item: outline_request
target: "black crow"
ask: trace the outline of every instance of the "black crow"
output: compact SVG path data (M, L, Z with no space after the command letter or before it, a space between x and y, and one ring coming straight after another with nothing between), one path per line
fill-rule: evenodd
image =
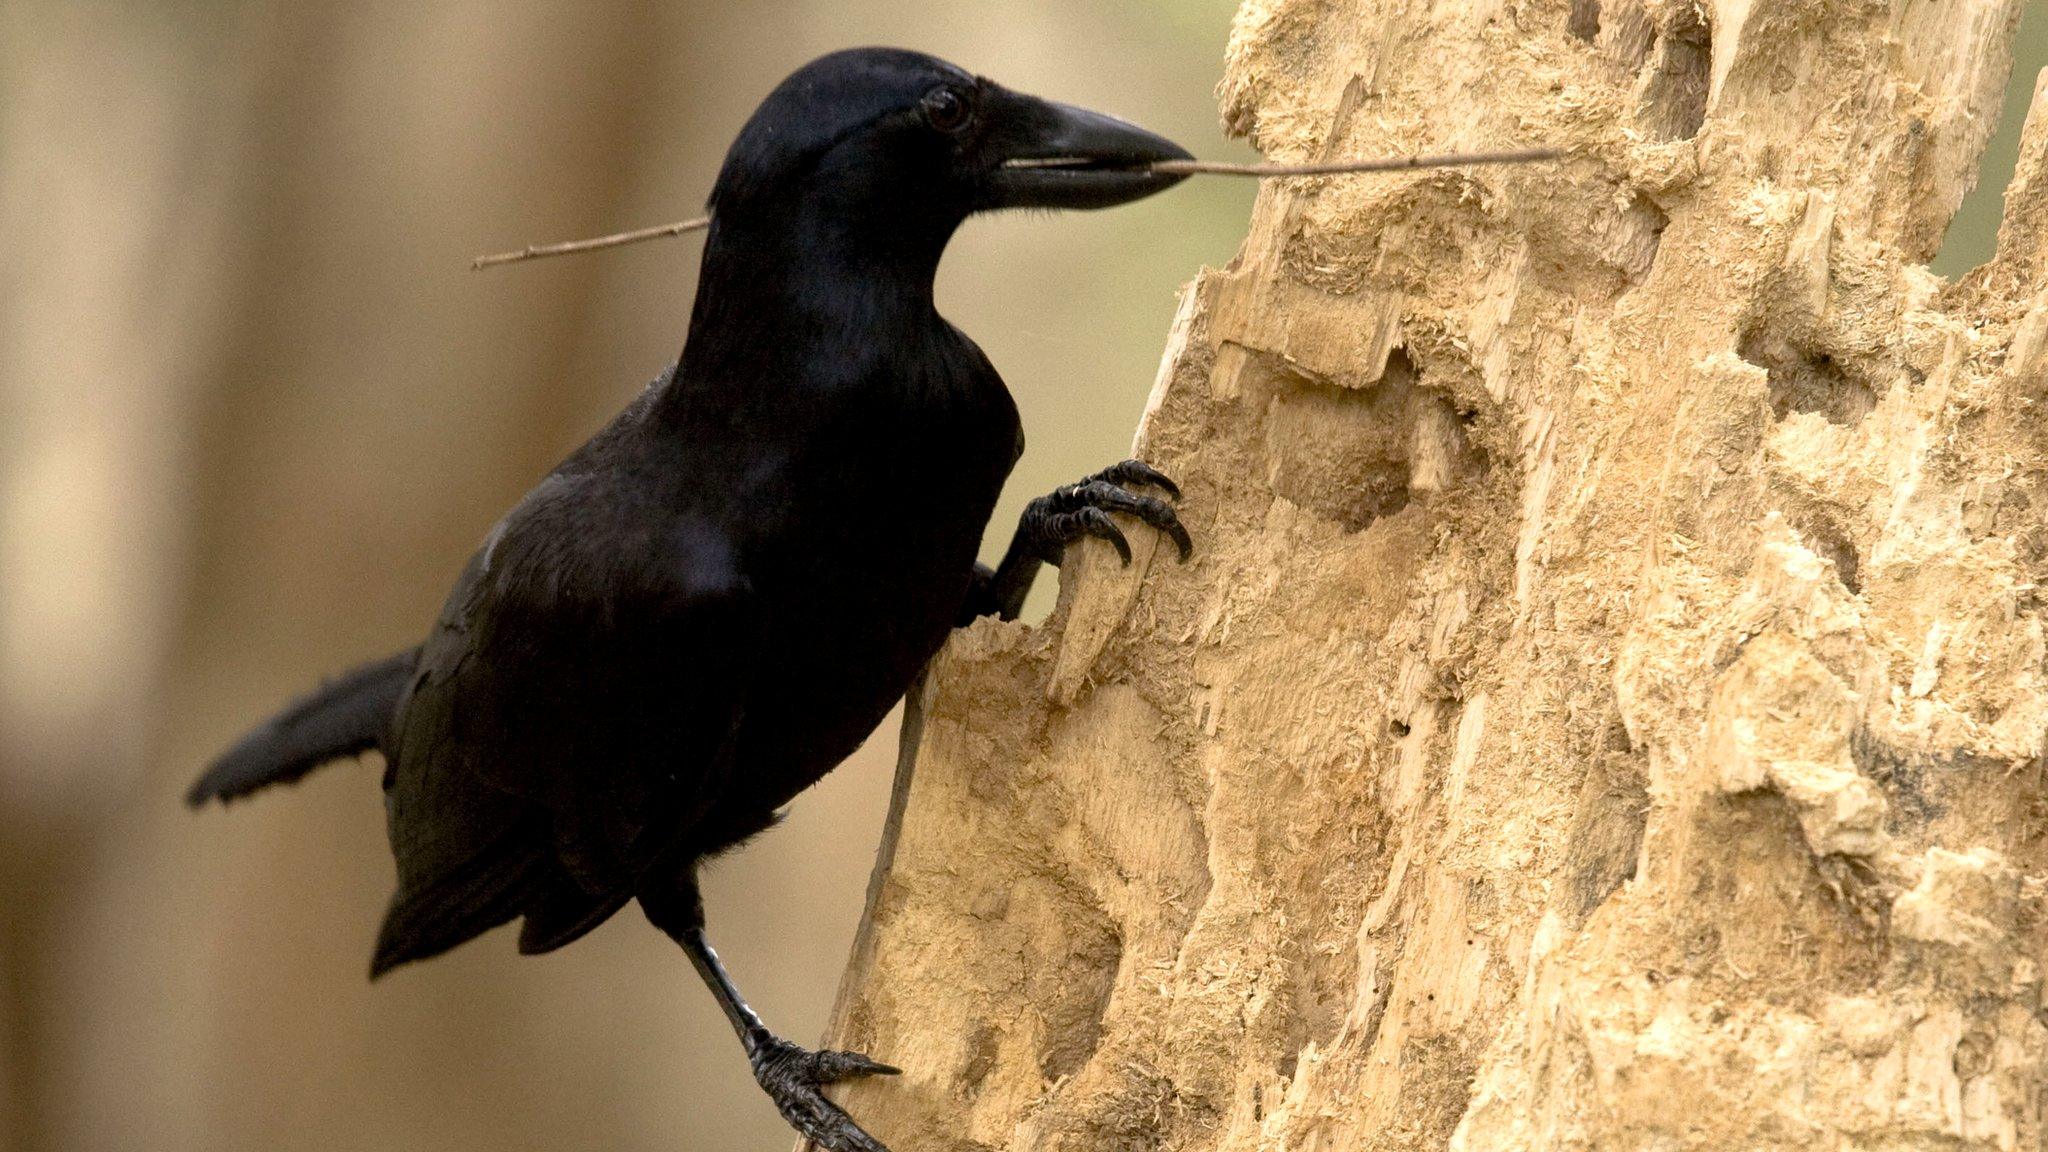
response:
M933 275L950 236L970 213L1007 208L1099 208L1141 198L1178 182L1143 166L1189 155L1170 141L1104 115L1019 94L924 54L869 48L830 54L798 70L770 94L732 144L710 200L712 219L686 345L679 360L490 530L421 646L350 672L266 722L223 755L190 790L193 805L296 779L328 760L379 748L398 883L373 953L372 976L442 952L519 917L521 952L545 952L575 940L631 901L685 949L738 1032L757 1078L795 1128L834 1152L882 1148L819 1092L825 1083L894 1070L857 1053L805 1050L773 1035L743 1000L706 941L696 878L700 862L769 827L778 808L838 764L869 735L956 626L980 613L1014 617L1038 568L1083 534L1129 549L1109 512L1130 513L1190 547L1172 506L1142 488L1179 496L1165 476L1130 460L1032 503L997 570L974 563L982 531L1023 443L1013 399L980 349L934 310Z

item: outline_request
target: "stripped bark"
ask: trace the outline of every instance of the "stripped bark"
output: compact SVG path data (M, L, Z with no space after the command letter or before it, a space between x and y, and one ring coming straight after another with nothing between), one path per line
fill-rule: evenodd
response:
M2048 96L2038 90L1996 260L1953 285L1925 270L1995 120L2020 0L1430 3L1249 0L1237 20L1221 94L1225 120L1276 160L1559 143L1571 156L1556 167L1269 185L1237 262L1188 286L1137 446L1181 481L1198 557L1175 567L1148 541L1127 571L1093 544L1069 559L1058 612L1041 628L985 622L957 636L931 669L902 805L830 1040L905 1066L904 1078L852 1086L846 1104L896 1149L2040 1148L2044 1137L2044 745L2048 708L2040 586L2048 561Z

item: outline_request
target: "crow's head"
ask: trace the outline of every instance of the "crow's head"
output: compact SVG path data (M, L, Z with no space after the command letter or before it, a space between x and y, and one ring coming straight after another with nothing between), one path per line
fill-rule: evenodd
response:
M734 141L709 204L715 219L754 228L792 222L797 216L903 238L935 238L940 245L969 213L1006 208L1099 208L1131 201L1170 187L1183 177L1145 172L1148 162L1190 157L1178 144L1118 119L1014 92L930 56L902 50L869 48L835 52L798 69L769 95Z

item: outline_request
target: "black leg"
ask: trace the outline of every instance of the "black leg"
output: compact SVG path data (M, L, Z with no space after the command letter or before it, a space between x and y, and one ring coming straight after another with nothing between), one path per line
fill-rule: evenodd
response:
M772 1036L733 983L700 925L685 931L679 940L699 974L718 1002L751 1058L754 1052L764 1041Z
M785 1118L799 1133L827 1152L888 1152L885 1146L862 1130L846 1113L822 1095L821 1088L835 1082L871 1075L899 1073L898 1069L853 1052L833 1050L809 1051L771 1034L738 990L705 936L701 904L693 885L684 890L657 896L643 894L640 901L649 919L683 947L738 1035L757 1080Z
M1041 563L1060 564L1066 546L1088 535L1107 540L1129 564L1131 557L1130 545L1109 514L1115 511L1135 516L1172 538L1184 562L1192 552L1192 541L1169 501L1128 490L1143 485L1164 491L1172 501L1179 499L1179 489L1168 477L1140 461L1129 459L1029 503L1001 563L994 571L978 564L968 602L969 617L992 614L1009 621L1019 614Z

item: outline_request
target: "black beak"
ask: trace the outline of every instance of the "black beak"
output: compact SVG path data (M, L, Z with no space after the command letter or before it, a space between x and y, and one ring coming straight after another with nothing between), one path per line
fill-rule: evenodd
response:
M1032 207L1086 209L1108 207L1146 197L1181 182L1185 175L1153 173L1146 166L1158 161L1192 159L1191 154L1172 141L1112 116L999 89L984 98L985 133L983 143L994 165L985 175L977 210Z

